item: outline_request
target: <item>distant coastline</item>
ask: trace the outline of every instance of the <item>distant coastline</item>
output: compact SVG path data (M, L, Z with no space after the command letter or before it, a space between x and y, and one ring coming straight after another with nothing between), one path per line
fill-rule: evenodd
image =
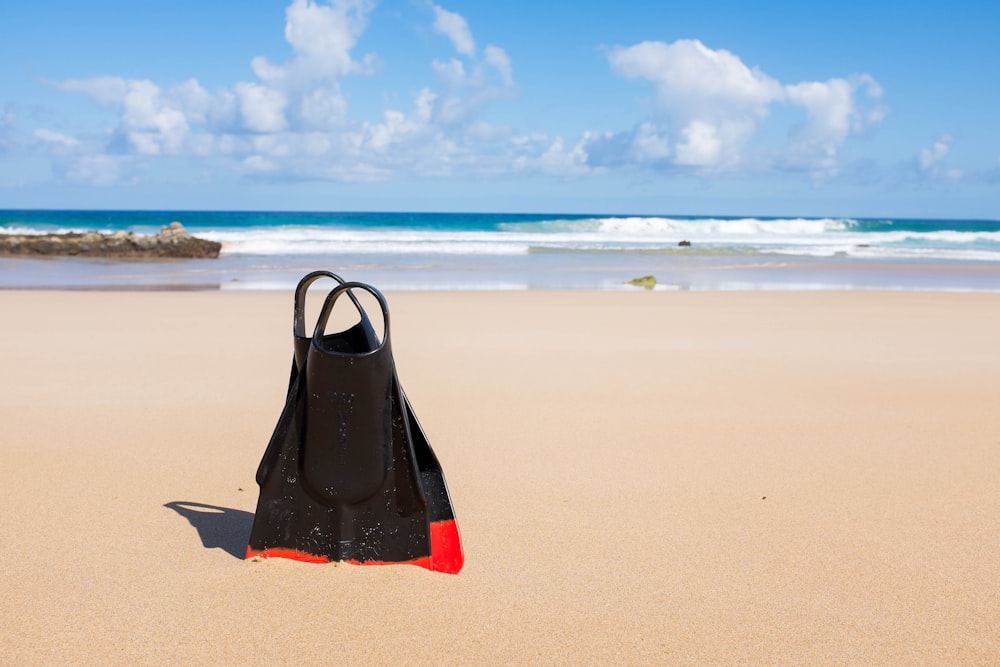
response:
M99 289L188 288L192 285L245 290L289 290L304 273L320 268L335 270L352 279L364 280L387 290L643 290L627 283L638 276L654 276L656 290L899 290L1000 292L1000 221L838 218L586 215L471 213L176 211L0 210L0 235L40 238L55 234L103 234L116 241L155 235L176 220L193 237L212 243L216 250L167 263L138 251L124 267L112 264L121 255L66 252L61 262L33 256L0 257L0 288Z

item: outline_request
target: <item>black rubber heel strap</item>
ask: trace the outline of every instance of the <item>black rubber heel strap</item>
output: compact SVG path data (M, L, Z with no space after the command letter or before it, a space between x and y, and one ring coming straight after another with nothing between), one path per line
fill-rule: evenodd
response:
M321 278L329 278L333 280L339 285L346 282L342 277L328 270L317 270L308 274L301 279L294 292L293 328L293 335L300 338L306 338L305 321L305 301L309 287ZM364 315L364 309L353 294L348 294L360 314Z
M387 302L381 292L374 287L365 283L353 281L341 283L328 294L318 317L313 334L313 344L317 345L323 337L326 326L335 304L339 297L346 292L354 305L361 313L366 318L366 313L351 290L357 289L367 291L377 300L382 311L383 325L383 336L377 349L383 347L389 342L390 332L390 322Z

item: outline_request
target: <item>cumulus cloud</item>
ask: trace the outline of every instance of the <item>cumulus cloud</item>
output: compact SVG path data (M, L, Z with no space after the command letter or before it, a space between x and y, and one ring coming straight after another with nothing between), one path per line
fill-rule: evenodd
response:
M594 167L588 164L587 144L594 140L589 133L585 133L579 141L570 145L561 137L550 138L542 133L518 138L513 144L522 152L513 160L513 168L518 171L529 172L539 172L545 174L564 177L585 175L595 171Z
M339 88L339 79L345 76L370 72L375 59L372 55L356 61L350 53L365 28L373 3L368 0L331 0L328 5L305 0L294 0L286 11L286 38L295 55L286 62L274 63L262 57L253 58L251 65L257 81L239 82L212 95L193 79L165 90L151 81L110 76L62 82L56 85L61 90L86 94L102 106L120 112L119 133L131 149L146 155L175 154L186 149L191 141L204 145L204 137L192 137L192 126L197 125L204 131L216 134L222 132L274 133L294 129L336 126L346 115L347 106Z
M297 160L295 168L339 180L363 181L381 179L400 172L417 173L424 176L477 173L496 173L510 168L509 144L512 134L508 128L481 121L478 117L483 107L491 101L503 97L514 84L511 60L504 49L491 44L478 54L475 37L463 16L431 3L434 30L448 38L457 55L447 60L435 59L429 64L437 83L435 88L425 87L416 92L409 110L389 108L376 120L344 123L337 132L317 135L310 139L309 146L323 146L320 152L307 151L309 158ZM290 137L286 131L285 141L296 143L302 136Z
M367 54L358 61L351 54L365 28L375 3L371 0L332 0L327 4L310 0L294 0L286 10L285 37L295 55L283 63L274 63L263 57L255 57L250 64L258 82L237 84L233 89L244 128L257 132L278 132L290 129L334 127L346 118L347 104L340 90L340 80L347 76L373 73L377 60L375 54Z
M512 61L504 49L491 43L479 53L470 26L462 16L431 3L433 28L450 40L457 56L429 63L437 85L418 89L408 110L386 108L380 117L370 121L352 120L340 84L344 77L373 74L378 57L371 53L359 58L354 53L374 5L371 0L293 0L286 9L285 37L293 54L283 62L255 56L250 63L254 78L209 92L194 78L173 86L161 86L149 80L110 76L64 81L55 85L59 90L86 95L116 116L116 124L108 133L104 151L109 155L227 157L239 173L256 176L327 178L356 181L384 178L404 170L443 174L478 169L488 172L500 171L502 159L514 159L500 147L512 137L510 129L481 121L478 117L485 104L509 94L514 85ZM101 182L125 173L114 158L64 169L65 178ZM43 134L35 138L53 149L68 150L73 137ZM537 158L548 146L537 148Z
M882 95L882 88L868 75L861 75L849 79L837 78L822 82L805 82L785 87L787 103L806 109L807 122L791 132L789 143L782 158L782 165L827 174L834 174L839 170L838 151L849 136L859 134L882 121L886 113L885 108L877 104ZM865 102L874 102L874 106L865 107Z
M130 150L147 155L174 154L181 151L189 131L187 101L193 99L190 83L166 93L152 82L147 80L131 80L115 77L103 77L92 79L67 81L57 85L62 90L87 94L103 106L119 111L119 123L118 132ZM197 108L190 115L198 117Z
M365 141L375 152L388 157L387 147L392 146L396 155L405 150L413 152L416 157L410 160L393 159L394 168L403 168L404 161L410 169L419 169L422 174L443 174L471 168L488 174L497 171L496 147L510 136L509 129L480 121L478 117L484 106L494 100L508 96L514 84L512 63L505 50L490 43L479 57L474 36L464 17L431 3L435 17L434 28L448 37L458 55L446 61L435 59L431 65L439 85L436 90L424 88L417 93L412 110L408 114L398 110L386 110L380 122L364 123L362 134Z
M953 140L950 135L944 134L936 141L931 148L926 148L921 150L918 156L918 169L924 173L928 172L935 168L948 154Z
M625 168L710 173L735 169L772 167L824 175L836 173L844 142L882 121L886 113L879 84L869 75L785 84L724 49L713 50L696 40L652 41L608 50L608 62L615 75L648 83L655 92L650 115L629 127L606 132L586 131L574 138L519 131L484 119L484 110L494 101L515 99L517 93L512 60L506 49L491 43L481 49L465 17L433 3L419 5L425 20L455 51L426 63L429 85L417 86L410 100L365 119L353 119L340 85L346 77L376 74L377 55L356 53L373 9L373 0L291 0L286 10L284 36L291 50L287 60L254 57L250 62L251 76L209 92L195 78L171 85L113 76L65 81L54 85L60 90L86 95L115 117L107 133L76 137L39 128L32 139L63 161L65 179L104 184L132 174L134 165L169 156L217 158L240 174L259 179L331 179L343 181L372 181L403 173L425 176L487 174L531 171L568 177ZM787 142L777 152L758 145L761 129L781 106L802 120L787 129ZM943 157L930 148L929 158L918 157L918 166L930 174ZM97 135L104 138L93 159L75 159L93 153ZM4 146L5 122L0 116L0 147Z
M466 58L465 65L461 60L454 58L445 64L435 59L434 64L435 71L452 87L462 83L483 88L488 88L486 68L493 70L499 78L503 88L511 88L515 85L512 62L506 51L502 48L493 44L486 45L479 57L475 39L469 26L464 17L432 3L430 6L435 14L434 29L449 39L458 54Z
M511 60L504 49L493 45L488 45L484 50L484 56L487 62L498 71L505 85L509 86L513 85L513 77Z
M255 57L251 63L253 71L261 82L276 88L299 90L319 82L333 82L345 76L370 72L375 62L375 56L370 54L359 61L352 59L351 52L367 26L368 16L375 4L370 0L332 0L328 5L308 0L294 0L286 10L285 36L296 56L285 63L275 64L263 57Z
M437 74L440 81L446 86L450 88L456 88L462 85L466 81L466 76L464 64L459 59L452 59L447 62L442 62L435 59L432 64L433 69Z
M280 132L286 129L285 109L288 103L285 94L280 91L263 85L250 83L239 83L234 88L234 92L239 102L239 109L245 128L254 132L263 133L269 133Z
M961 180L964 175L961 170L947 167L946 160L954 140L950 134L943 134L931 147L922 149L916 157L916 170L921 177L935 180L956 181Z
M466 20L459 14L452 12L432 3L431 7L435 15L433 27L437 32L447 37L452 43L458 53L471 57L476 54L476 44Z
M755 67L749 67L736 55L724 49L713 50L697 40L679 40L673 43L645 42L629 47L618 47L609 51L608 59L613 71L623 77L648 81L656 91L654 118L659 128L674 143L673 165L708 170L732 168L746 164L748 145L777 104L804 109L806 122L791 130L788 144L777 160L778 166L827 173L836 171L838 150L850 134L861 132L882 120L886 114L884 107L859 104L860 96L877 101L883 94L876 81L868 74L851 78L783 84Z
M608 55L613 70L624 77L646 79L656 86L658 103L661 108L698 117L726 115L733 113L726 107L734 107L745 114L764 115L767 111L766 105L782 96L781 84L754 68L748 68L738 57L726 50L712 50L697 40L679 40L672 44L647 41L631 47L614 48Z

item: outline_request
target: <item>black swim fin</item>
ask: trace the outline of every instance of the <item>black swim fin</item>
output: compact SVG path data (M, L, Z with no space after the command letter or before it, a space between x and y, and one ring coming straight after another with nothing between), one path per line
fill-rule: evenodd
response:
M286 404L257 472L261 494L246 556L278 556L318 562L341 560L363 563L411 562L439 572L459 572L464 562L460 536L441 467L399 384L389 344L388 310L383 296L372 287L358 283L347 283L331 272L319 271L305 276L296 289L293 331L295 349ZM304 301L307 288L320 277L329 277L341 284L328 295L312 338L305 336ZM342 332L328 335L323 332L335 301L346 292L360 316L359 323ZM352 289L363 289L374 295L382 308L385 331L381 343Z

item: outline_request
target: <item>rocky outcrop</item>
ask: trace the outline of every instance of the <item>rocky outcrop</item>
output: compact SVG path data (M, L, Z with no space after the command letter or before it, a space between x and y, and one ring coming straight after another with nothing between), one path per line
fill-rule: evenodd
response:
M0 255L39 256L71 256L117 258L218 258L221 248L220 243L194 237L187 233L180 222L172 222L155 235L140 236L130 232L121 231L108 234L97 232L33 235L0 234Z

